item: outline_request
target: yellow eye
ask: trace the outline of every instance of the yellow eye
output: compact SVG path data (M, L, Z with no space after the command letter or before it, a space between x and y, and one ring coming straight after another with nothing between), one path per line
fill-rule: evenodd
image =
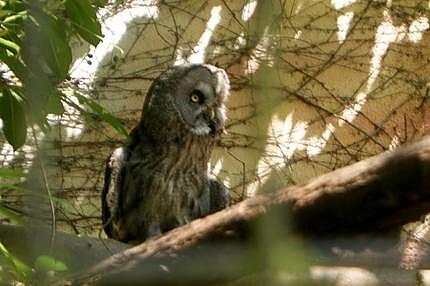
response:
M192 102L196 103L200 102L200 98L199 95L196 94L196 93L192 93L194 94L191 94L190 99Z

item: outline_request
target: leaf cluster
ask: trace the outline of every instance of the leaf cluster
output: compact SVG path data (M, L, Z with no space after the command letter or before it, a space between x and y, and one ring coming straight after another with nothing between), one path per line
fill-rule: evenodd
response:
M69 42L72 37L79 37L83 40L95 46L102 40L101 26L96 14L96 8L106 5L107 1L99 0L67 0L63 1L49 0L0 0L0 126L5 137L15 150L21 147L25 143L27 134L27 127L36 124L43 130L49 129L47 114L61 115L64 111L63 103L70 104L71 94L62 91L59 86L69 78L69 69L72 62L72 52ZM19 281L29 285L39 281L45 281L51 273L67 271L66 265L50 256L40 256L31 264L27 264L16 257L0 242L0 285L11 284ZM24 171L0 168L0 184L1 189L29 192L15 185L4 182L8 179L18 179L24 177ZM94 101L87 99L80 103L96 113L100 113L102 118L108 117L108 122L116 123L116 128L123 132L115 118ZM0 216L15 224L22 225L24 221L21 215L3 205L0 197Z
M0 285L11 285L19 281L25 283L26 285L39 284L49 279L51 276L57 272L63 272L68 270L67 266L62 262L49 255L41 255L36 258L32 266L17 257L6 248L4 244L0 242ZM7 218L12 222L19 225L24 225L24 221L20 215L14 211L9 209L1 204L1 196L0 198L0 216ZM0 178L4 179L11 178L21 178L25 176L24 171L17 169L0 168ZM0 188L5 189L11 189L21 191L26 191L26 190L11 184L1 183Z
M0 60L2 64L0 68L0 117L3 122L3 132L8 142L16 149L20 147L25 143L28 125L37 124L43 130L49 128L46 117L49 114L61 115L64 111L63 102L67 96L58 88L60 83L68 79L70 66L72 62L72 53L69 41L71 37L77 36L95 46L102 40L101 26L96 14L97 6L105 5L107 1L73 0L58 1L42 0L0 0Z
M57 273L68 271L68 268L65 263L48 255L39 255L31 266L21 260L15 256L0 242L0 285L13 285L19 282L23 283L26 285L39 285L44 284Z

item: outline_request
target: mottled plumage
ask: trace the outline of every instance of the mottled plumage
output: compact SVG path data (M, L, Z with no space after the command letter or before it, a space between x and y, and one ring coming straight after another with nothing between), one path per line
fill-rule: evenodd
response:
M223 70L210 65L181 65L169 69L158 77L151 86L146 97L140 122L132 131L130 143L115 150L109 158L106 166L105 183L102 195L102 217L105 231L109 237L126 242L138 242L159 234L197 218L224 208L229 203L225 187L219 182L208 176L208 164L214 145L224 127L225 115L224 103L229 93L229 83L227 75Z

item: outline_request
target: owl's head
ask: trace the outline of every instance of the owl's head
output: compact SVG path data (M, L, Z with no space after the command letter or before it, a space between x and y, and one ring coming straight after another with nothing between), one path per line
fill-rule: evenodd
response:
M203 65L183 65L172 67L158 77L151 86L146 99L142 116L142 121L149 116L159 118L157 126L164 124L166 128L178 123L187 130L193 134L201 136L209 135L214 136L223 131L226 117L225 102L229 94L229 80L225 71L212 65L205 64Z

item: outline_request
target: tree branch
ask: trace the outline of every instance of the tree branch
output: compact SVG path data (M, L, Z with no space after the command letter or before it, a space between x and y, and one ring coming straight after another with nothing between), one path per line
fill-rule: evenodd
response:
M87 271L74 276L70 280L75 284L92 283L112 274L127 271L147 261L166 261L171 256L186 250L193 250L206 247L208 241L222 243L225 248L229 245L240 245L251 238L254 226L275 213L282 216L285 225L291 224L290 229L308 237L329 237L335 235L345 235L380 232L399 227L405 223L415 220L430 210L430 138L426 138L420 142L391 152L387 152L319 177L303 185L286 188L276 192L247 199L229 208L173 230L157 238L128 249L102 261Z

